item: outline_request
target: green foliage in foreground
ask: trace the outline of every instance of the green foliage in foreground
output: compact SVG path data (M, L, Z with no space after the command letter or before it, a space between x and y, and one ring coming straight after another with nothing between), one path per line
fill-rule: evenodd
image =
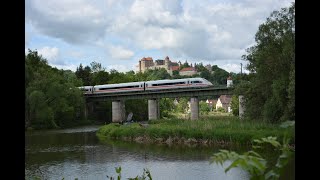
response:
M225 170L226 173L231 169L235 167L239 167L245 170L250 173L252 179L279 179L282 172L292 156L293 156L294 152L289 145L289 137L285 136L282 143L278 142L276 137L268 136L270 137L258 139L253 140L254 144L252 147L256 149L260 148L265 147L266 144L273 146L276 151L280 151L280 154L277 160L276 164L268 164L266 158L263 158L260 154L255 151L250 151L246 152L242 155L239 154L233 151L223 150L213 155L211 161L218 164L222 165L226 160L232 160L232 162ZM280 126L286 128L294 125L294 121L287 121Z
M172 138L183 138L187 139L192 138L198 140L207 140L215 142L231 142L240 144L251 143L252 140L272 136L280 138L284 138L285 132L276 124L272 124L264 122L251 121L247 120L241 120L237 117L229 116L217 116L213 117L208 117L208 119L202 119L195 121L178 119L149 121L149 123L146 127L136 123L125 125L121 125L112 123L101 127L97 132L98 137L102 137L118 139L129 139L133 140L135 138L142 137L154 140L161 138L165 139ZM291 126L288 136L292 139L290 143L294 143L294 130Z

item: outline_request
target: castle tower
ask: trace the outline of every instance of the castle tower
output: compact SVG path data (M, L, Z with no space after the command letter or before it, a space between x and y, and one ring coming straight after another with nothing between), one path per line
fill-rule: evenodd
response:
M148 69L152 68L154 65L154 63L152 57L143 57L139 62L139 70L140 72L144 72Z
M165 61L165 65L168 70L170 69L170 61L168 56L166 56Z
M146 59L144 56L139 62L139 72L144 72L146 68Z

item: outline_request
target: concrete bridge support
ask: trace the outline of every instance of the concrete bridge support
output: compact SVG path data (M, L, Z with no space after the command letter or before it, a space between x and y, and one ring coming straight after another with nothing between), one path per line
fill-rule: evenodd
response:
M244 96L243 95L239 95L239 118L242 119L243 119L244 115L245 108L244 103Z
M122 100L115 100L117 101L112 101L112 122L116 123L121 122L125 120L125 102Z
M191 120L198 120L199 118L199 102L198 97L192 97L190 100L191 117Z
M88 107L87 103L85 103L84 110L84 115L86 121L88 118Z
M93 102L87 102L89 103L85 103L84 112L85 119L87 120L88 118L89 113L92 113L94 110L94 106Z
M95 109L95 107L94 102L89 102L88 104L87 102L88 113L93 113Z
M149 99L148 102L148 114L149 120L153 120L161 118L160 117L160 112L159 103L159 99Z

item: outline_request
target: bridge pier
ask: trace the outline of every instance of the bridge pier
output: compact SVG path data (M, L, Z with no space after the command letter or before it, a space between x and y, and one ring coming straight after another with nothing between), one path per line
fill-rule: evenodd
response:
M93 112L94 110L94 106L93 102L87 102L85 103L84 112L84 116L87 121L89 114Z
M121 122L125 120L125 102L122 100L115 100L117 101L112 101L112 122L117 123L117 122Z
M148 102L148 119L151 120L159 119L160 117L159 99L149 99Z
M199 102L198 97L192 97L190 100L191 117L191 120L198 120L199 118Z
M242 119L243 119L244 115L245 108L244 103L244 96L243 95L239 95L239 118Z
M88 111L88 113L93 113L95 108L94 102L91 102L87 103L88 107L87 105Z
M88 120L88 107L87 103L85 103L84 108L84 116L85 120Z

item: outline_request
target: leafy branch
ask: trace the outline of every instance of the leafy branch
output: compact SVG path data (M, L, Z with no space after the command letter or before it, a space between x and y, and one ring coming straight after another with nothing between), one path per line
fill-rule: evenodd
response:
M261 148L265 145L269 144L273 146L277 150L281 151L281 153L277 160L277 163L270 169L272 170L267 171L268 167L267 166L267 160L261 156L261 155L254 151L250 151L246 152L242 155L235 152L226 150L222 150L211 157L211 163L219 164L222 166L225 161L230 160L233 162L225 169L225 174L231 169L237 167L241 168L246 171L250 173L252 179L279 179L281 172L288 163L294 152L289 145L289 141L290 139L285 136L282 144L277 141L277 137L270 136L265 138L257 139L253 139L253 148L256 149ZM280 127L287 128L291 126L294 126L295 122L293 121L286 121L280 125Z

